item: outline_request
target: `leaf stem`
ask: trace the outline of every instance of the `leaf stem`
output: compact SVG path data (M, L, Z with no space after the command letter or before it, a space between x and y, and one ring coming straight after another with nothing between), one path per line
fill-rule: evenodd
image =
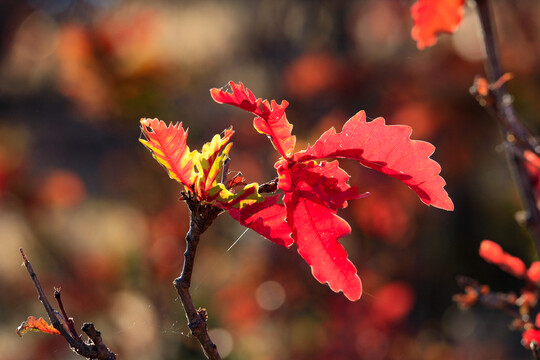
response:
M502 84L490 90L490 94L493 98L492 111L499 122L505 143L509 145L505 147L508 155L511 170L520 193L520 197L527 214L526 223L530 233L536 244L537 249L540 250L540 214L533 191L533 187L526 170L522 153L526 148L537 154L540 154L540 146L536 140L520 121L514 108L512 98L507 89L506 84ZM478 16L479 16L486 54L485 69L489 83L493 84L503 76L499 53L496 41L496 35L490 2L489 0L476 0Z
M197 247L201 236L206 230L217 216L221 213L221 209L210 205L203 205L194 197L190 194L183 193L182 197L186 202L190 210L191 215L190 222L190 228L186 236L186 250L184 254L184 263L181 276L175 279L173 283L181 300L188 322L188 326L201 345L207 358L211 360L221 360L217 347L209 337L206 320L207 320L206 309L196 309L193 303L189 289L191 284L191 279Z

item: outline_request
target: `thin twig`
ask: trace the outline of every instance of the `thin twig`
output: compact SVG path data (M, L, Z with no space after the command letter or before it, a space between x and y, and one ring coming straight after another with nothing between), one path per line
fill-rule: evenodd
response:
M503 138L510 146L505 147L509 150L517 146L530 150L537 154L540 150L540 146L536 140L520 122L512 103L512 98L507 89L506 85L503 83L490 91L494 99L493 105L496 116L503 132ZM540 250L540 215L529 177L525 167L524 159L512 151L507 151L515 181L519 190L521 199L527 214L527 225L530 233L536 244L538 250ZM480 21L486 53L485 67L489 83L494 83L503 76L503 73L499 58L499 53L497 48L495 28L489 0L477 0L477 9Z
M458 276L456 279L459 286L464 290L465 294L460 294L454 295L453 300L462 308L468 308L477 303L479 303L488 308L497 309L502 310L516 318L520 318L521 315L516 304L517 297L513 293L508 294L499 292L492 292L487 285L483 285L471 278L464 276Z
M90 339L95 343L87 343L83 341L78 337L73 337L66 329L58 317L56 312L48 300L42 287L29 261L21 248L20 251L26 268L31 278L38 293L38 297L45 309L54 328L58 330L68 343L73 351L82 356L90 359L107 360L116 360L115 354L108 349L103 343L100 336L98 344L91 336ZM83 331L86 331L83 326Z
M206 230L217 216L221 213L221 209L211 205L203 205L190 194L185 194L184 198L191 212L190 228L186 236L186 250L184 254L184 263L182 273L180 277L174 280L174 284L183 305L188 321L188 326L201 345L208 359L213 360L221 360L217 347L212 341L208 334L206 309L196 309L193 303L189 289L191 284L191 279L197 247L202 233Z
M67 323L69 329L74 338L80 338L75 328L73 319L69 317L68 316L64 308L63 303L61 297L61 292L60 288L55 288L54 291L54 295L59 307L62 314L62 315Z

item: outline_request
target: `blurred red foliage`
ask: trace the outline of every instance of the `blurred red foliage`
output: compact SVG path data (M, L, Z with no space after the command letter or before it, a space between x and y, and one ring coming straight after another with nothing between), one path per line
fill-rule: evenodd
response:
M459 25L463 16L463 12L464 0L418 0L411 8L411 12L414 23L411 33L412 38L417 41L417 46L420 50L435 44L439 33L451 33L455 31Z

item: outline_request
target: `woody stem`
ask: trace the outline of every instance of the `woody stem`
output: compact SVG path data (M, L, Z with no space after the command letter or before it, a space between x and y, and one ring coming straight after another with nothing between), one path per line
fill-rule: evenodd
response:
M526 224L532 237L536 243L537 249L540 249L540 213L538 209L531 182L526 169L523 151L527 149L538 154L540 150L540 146L520 121L513 105L512 97L509 93L504 83L491 90L491 96L495 99L490 110L498 121L502 133L510 168L519 192L521 200L526 212ZM503 76L499 53L496 40L495 24L491 9L491 4L489 0L477 0L476 3L486 52L485 69L489 83L493 84Z

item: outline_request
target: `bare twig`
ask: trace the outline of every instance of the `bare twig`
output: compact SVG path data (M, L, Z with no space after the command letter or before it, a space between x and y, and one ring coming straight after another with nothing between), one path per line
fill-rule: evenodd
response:
M68 332L58 317L56 312L48 300L38 279L36 274L21 247L20 251L25 265L38 293L38 297L45 309L54 328L57 329L70 345L71 349L80 355L89 359L108 360L116 360L116 355L106 347L101 340L99 332L95 330L93 325L89 326L93 329L92 335L97 334L94 339L85 329L89 325L85 323L83 327L83 331L88 334L93 343L87 343L83 341L77 336L74 337L70 332Z
M509 294L497 292L491 292L489 286L480 284L478 281L465 276L458 276L456 280L458 284L466 293L454 295L453 300L462 308L468 308L477 303L489 308L502 310L516 318L520 318L521 315L516 304L517 296L511 293Z
M55 288L54 293L55 298L61 311L62 315L67 323L69 329L74 338L80 338L80 337L75 328L73 319L67 315L67 314L64 308L63 303L61 299L61 292L60 288Z
M507 152L521 198L522 202L527 214L526 221L529 231L537 247L540 251L540 214L533 192L533 188L526 170L523 157L511 150L517 148L530 150L539 155L540 146L536 140L521 123L513 106L512 99L505 84L501 83L500 85L492 88L490 94L494 100L490 105L501 126L504 141L508 143ZM496 35L489 0L476 0L477 8L481 26L486 53L485 67L488 80L492 84L497 82L503 75L496 43Z
M202 204L190 194L184 193L183 198L191 211L190 228L186 236L186 250L184 254L184 263L182 273L180 277L175 279L174 283L183 306L188 320L188 326L201 345L208 359L215 360L221 360L217 347L209 337L206 323L207 317L205 309L196 309L194 305L189 291L195 256L200 237L222 210L214 206L206 204Z

